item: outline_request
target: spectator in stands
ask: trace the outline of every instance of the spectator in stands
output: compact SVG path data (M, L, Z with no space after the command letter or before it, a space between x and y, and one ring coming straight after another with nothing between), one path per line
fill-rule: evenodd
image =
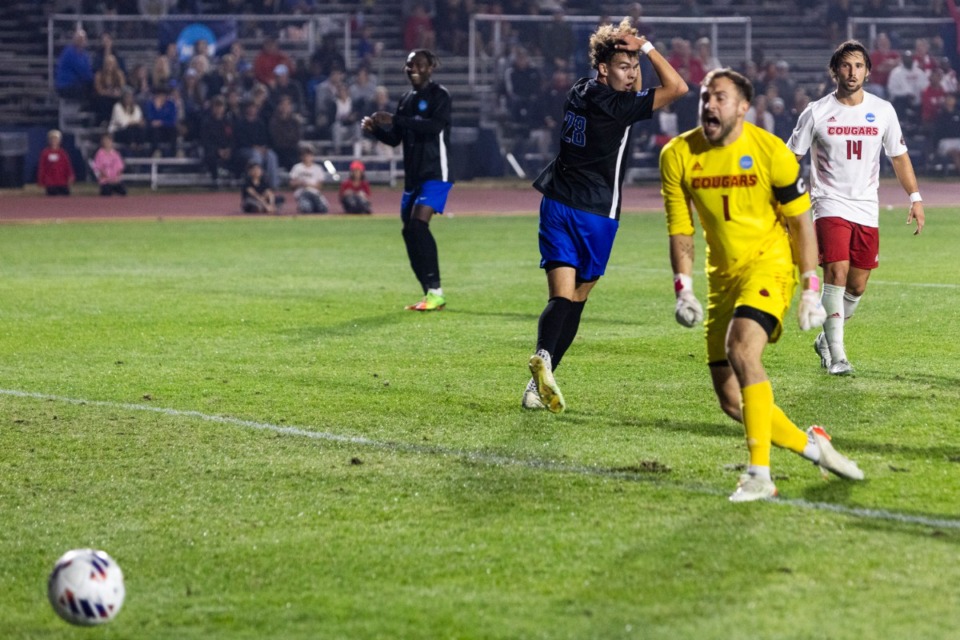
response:
M540 70L532 64L527 50L521 46L515 46L512 63L506 70L504 74L504 90L508 110L513 123L522 126L526 131L532 123L531 119L534 105L540 94L543 81Z
M941 83L946 93L957 93L960 88L956 72L951 65L950 58L946 56L942 56L939 60L939 68L942 74Z
M168 90L172 87L174 76L171 69L169 58L165 55L159 53L154 59L153 65L150 74L150 80L151 94L156 88L161 86Z
M233 126L231 119L227 116L226 101L224 97L218 95L213 98L207 111L205 112L200 130L200 144L203 150L204 163L210 175L214 185L218 185L221 178L228 177L234 161L235 145Z
M329 210L329 203L321 191L325 178L324 168L315 163L315 152L313 146L309 144L302 144L300 152L300 162L294 164L290 172L290 185L293 189L298 213L313 214L326 214Z
M54 82L57 93L61 98L77 100L85 102L89 99L93 85L94 75L91 58L86 50L87 40L86 32L78 28L73 34L71 43L64 48L57 60Z
M152 99L146 103L144 116L147 124L147 134L151 153L156 157L163 155L171 156L176 145L178 134L178 126L179 116L177 106L166 85L154 87Z
M114 104L108 128L108 132L112 135L115 142L124 145L132 155L138 155L143 152L147 144L146 122L141 108L137 102L132 88L125 87L119 100Z
M194 140L198 139L201 122L207 101L206 86L202 81L200 73L192 64L185 72L182 82L178 89L182 111L181 120L183 127L181 134L185 140Z
M350 163L348 177L343 180L339 187L339 197L343 213L352 214L371 214L372 210L370 185L365 176L365 165L360 160L355 160Z
M284 65L289 69L294 68L294 64L291 58L287 54L280 50L275 36L270 35L265 37L262 47L255 58L253 64L253 75L257 82L267 85L274 79L274 71L278 65Z
M182 76L183 68L180 58L178 47L176 42L169 42L161 55L166 58L166 70L170 81L175 82Z
M126 85L126 79L123 71L119 68L116 58L112 55L108 55L104 60L103 67L94 74L94 90L92 100L92 105L97 125L109 121L115 103L119 100Z
M469 30L470 15L474 10L474 0L439 0L434 18L434 23L437 34L438 47L444 51L460 56L468 54Z
M138 0L139 12L141 15L158 17L167 15L176 4L176 0Z
M778 96L792 96L796 88L796 83L792 77L789 63L785 60L778 60L774 66L774 74L771 83L768 83L767 88L771 84L776 87Z
M349 84L349 92L356 111L361 114L373 112L372 110L378 84L376 75L371 73L369 67L366 63L361 63Z
M563 108L565 99L572 82L569 73L563 69L558 68L553 71L549 85L538 96L531 111L529 140L531 153L535 153L542 162L536 169L536 173L559 151L560 141L560 126L563 122Z
M706 74L703 67L700 59L694 55L690 41L684 38L676 37L671 40L671 51L667 61L684 77L689 86L699 86Z
M116 59L118 67L126 74L127 69L123 57L114 50L114 43L112 35L108 31L103 31L100 35L100 49L95 55L93 59L93 68L94 72L101 70L105 59L108 55L113 55Z
M940 112L946 93L942 85L942 72L938 66L931 71L929 77L929 84L923 91L921 95L920 119L922 127L926 130L932 130L934 121Z
M336 153L343 153L343 146L359 140L359 123L363 113L359 111L350 94L349 89L345 82L337 86L337 92L334 98L334 104L333 123L331 129L331 136Z
M345 74L342 68L334 67L326 80L317 85L315 91L315 124L318 136L322 138L331 139L336 115L336 99L341 86L345 86Z
M256 160L252 159L246 163L246 176L241 187L241 210L245 213L261 213L278 214L283 201L283 197L276 194L263 177L263 168Z
M702 68L705 73L715 69L723 68L722 65L717 57L713 53L713 48L710 38L706 37L700 37L695 44L695 54L700 62Z
M892 49L890 40L885 31L877 34L874 49L869 53L872 67L868 79L868 84L864 87L867 91L885 99L887 98L886 87L891 70L900 64L900 54Z
M546 72L552 74L553 70L558 67L565 69L569 68L572 63L574 53L576 49L576 43L572 26L567 20L565 10L560 6L556 6L553 11L551 21L544 23L534 23L541 24L539 31L539 47L543 57Z
M926 73L915 65L913 52L908 50L904 52L899 65L890 72L887 87L887 93L901 120L906 122L914 120L923 90L927 87L929 80Z
M116 195L123 196L128 195L122 179L125 164L120 154L115 148L113 137L109 133L102 136L101 141L101 146L97 151L90 165L98 182L101 196L109 196Z
M637 30L638 34L644 37L651 43L655 41L653 28L649 23L645 23L643 19L643 7L641 2L633 2L630 6L627 12L627 17L629 17L631 25ZM609 23L609 20L604 21Z
M933 137L937 142L937 154L942 157L949 158L958 174L960 174L960 110L957 106L958 100L956 93L948 93L944 97L940 110L933 124L932 133Z
M403 37L404 48L409 51L416 49L434 49L436 37L432 20L423 2L417 2L412 5L410 13L404 24Z
M300 159L300 147L303 134L303 121L300 115L295 112L292 101L288 95L282 96L271 117L268 126L272 149L276 152L280 166L288 170Z
M70 196L70 187L75 181L75 175L69 155L61 145L63 135L57 130L52 130L47 133L48 146L41 151L38 166L37 181L40 187L44 187L48 196Z
M322 39L319 47L315 50L311 56L311 62L316 62L318 66L320 75L324 78L329 76L336 69L346 70L346 62L343 55L337 46L336 42L331 35L327 35Z
M371 155L384 158L393 158L395 151L394 147L368 136L364 136L362 143L362 150L364 155ZM368 112L374 113L382 111L389 111L394 106L390 98L388 88L380 84L376 90L374 101Z
M281 99L285 97L289 99L294 112L299 115L305 114L305 101L303 89L298 81L292 78L290 71L286 66L281 64L274 69L274 81L270 93L270 100L274 109L278 105Z
M137 63L132 69L128 77L128 85L131 89L136 101L140 103L145 103L151 97L150 70L144 63Z
M786 104L784 99L778 96L769 101L770 105L770 113L772 114L774 121L773 133L786 142L791 137L796 120L786 108Z
M268 126L261 116L259 108L256 102L249 100L243 106L243 118L235 123L234 130L237 157L239 166L246 166L251 160L264 169L267 183L270 188L275 190L279 187L278 172L278 156L270 147L270 140Z
M242 43L239 39L230 44L229 53L234 56L236 70L240 77L240 83L245 88L251 86L253 81L253 67L251 62L247 60L244 48Z
M828 31L829 38L830 42L839 42L845 39L848 20L851 16L850 0L828 0L826 10L824 16L824 24Z
M193 54L190 59L188 67L196 69L202 79L206 74L210 72L212 65L210 54L209 44L206 39L201 38L195 41L193 45Z
M202 80L206 88L206 95L211 96L220 95L225 93L228 87L239 86L239 74L236 68L236 57L229 53L222 55L214 67L204 76Z
M744 120L761 128L773 134L775 126L775 120L773 115L768 109L767 97L764 93L755 96L752 104L745 115Z
M373 40L373 30L371 24L365 24L361 29L357 37L356 53L357 59L361 64L365 63L369 63L374 59L379 57L382 53L384 46L383 42Z
M270 99L270 90L267 85L257 83L250 92L250 100L257 105L260 118L268 124L274 110L274 104Z
M930 42L927 38L917 38L915 41L915 47L913 55L914 61L916 66L928 74L935 68L939 66L935 59L931 54L930 49L931 49Z
M227 116L234 124L239 121L244 117L243 110L243 92L238 88L232 88L227 90L225 97Z

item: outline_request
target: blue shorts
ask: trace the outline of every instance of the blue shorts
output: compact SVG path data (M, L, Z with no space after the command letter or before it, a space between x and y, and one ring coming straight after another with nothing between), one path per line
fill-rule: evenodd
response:
M416 205L423 205L431 207L437 214L443 214L448 194L454 183L435 180L429 180L420 185L414 191L404 191L401 200L401 219L405 224L411 219L413 210Z
M539 242L541 257L540 267L558 263L576 268L578 280L586 282L594 281L603 275L608 262L619 225L618 220L572 208L544 196L541 201L539 231Z

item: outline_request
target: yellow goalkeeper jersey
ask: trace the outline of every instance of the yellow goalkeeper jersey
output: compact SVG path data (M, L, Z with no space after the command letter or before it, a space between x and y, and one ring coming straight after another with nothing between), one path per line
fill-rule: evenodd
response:
M708 275L733 276L742 272L745 267L760 258L793 260L789 239L782 218L804 214L810 209L810 200L795 156L781 139L745 121L742 133L736 141L726 147L713 147L705 138L700 127L686 132L670 141L662 150L660 158L661 181L669 235L692 235L694 231L691 202L697 211L707 244L706 261Z

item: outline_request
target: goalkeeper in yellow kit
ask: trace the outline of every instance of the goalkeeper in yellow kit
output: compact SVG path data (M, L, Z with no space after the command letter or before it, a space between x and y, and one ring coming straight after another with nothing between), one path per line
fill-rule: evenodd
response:
M804 287L799 308L800 327L804 330L821 326L825 318L818 293L816 236L808 213L810 202L795 156L780 139L743 120L754 94L750 80L729 68L712 71L704 80L701 95L701 126L674 138L661 152L660 167L676 296L676 320L689 328L703 321L703 311L692 290L694 251L692 202L705 233L708 286L706 332L708 365L722 410L744 425L751 463L730 499L736 503L776 497L777 491L770 474L771 444L790 449L831 472L848 479L864 478L856 464L834 450L825 431L817 425L801 431L774 402L772 388L761 359L766 343L777 341L796 285L798 265Z

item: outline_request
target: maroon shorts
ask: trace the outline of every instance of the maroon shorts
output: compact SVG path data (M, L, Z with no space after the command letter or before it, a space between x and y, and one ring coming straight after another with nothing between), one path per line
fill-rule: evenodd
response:
M819 262L821 266L828 263L847 261L856 268L870 270L877 268L879 257L879 229L851 222L839 217L826 217L815 220L816 233L819 249Z

